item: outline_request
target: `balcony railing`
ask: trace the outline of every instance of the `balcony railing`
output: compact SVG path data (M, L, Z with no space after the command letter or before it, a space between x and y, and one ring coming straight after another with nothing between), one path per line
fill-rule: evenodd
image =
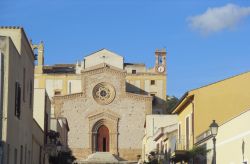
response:
M189 150L191 146L191 141L189 138L187 143L186 136L180 136L182 137L178 139L175 144L175 150Z
M211 137L211 132L212 131L208 130L202 133L198 136L196 138L196 144L198 144L202 142L208 138Z

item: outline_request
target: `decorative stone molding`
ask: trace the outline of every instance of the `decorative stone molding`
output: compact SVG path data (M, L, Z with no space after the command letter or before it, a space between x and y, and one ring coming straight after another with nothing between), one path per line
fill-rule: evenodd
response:
M115 91L114 87L110 84L105 82L100 82L102 83L97 84L93 89L92 93L94 100L98 103L102 105L106 105L111 103L114 100L116 92Z
M107 110L103 109L103 110L95 114L91 115L88 116L89 122L89 149L90 149L92 153L96 152L96 142L98 129L103 125L104 125L109 129L110 141L110 152L114 154L118 154L118 141L117 143L118 137L118 123L120 116L119 116L111 111L106 109Z
M125 71L114 67L106 64L104 62L101 67L87 70L83 71L82 72L83 75L92 75L101 73L106 72L108 72L114 75L124 76L125 78L126 73Z
M102 109L101 111L94 114L88 116L89 121L97 120L103 118L110 118L108 119L115 121L119 121L117 120L121 117L120 116L110 110L106 109Z
M82 87L83 97L87 97L89 95L86 95L87 89L86 87L89 86L89 82L88 78L89 76L98 74L105 73L111 74L111 77L116 76L118 78L119 78L120 83L119 88L115 88L123 92L125 92L126 76L126 72L124 70L108 65L104 63L103 63L99 65L99 66L82 71Z
M167 76L165 74L161 74L152 72L146 72L144 73L138 73L134 74L130 73L127 73L127 76L157 76L155 75L160 76Z
M134 99L140 101L151 101L152 103L152 96L145 95L141 95L133 93L125 92L125 95L124 96L128 98Z
M53 98L54 100L63 99L72 99L80 97L84 96L83 95L83 93L81 92L79 93L75 93L66 95L62 95L54 96Z

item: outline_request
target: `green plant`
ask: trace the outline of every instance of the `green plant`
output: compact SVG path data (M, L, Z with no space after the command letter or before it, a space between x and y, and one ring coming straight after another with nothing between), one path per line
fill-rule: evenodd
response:
M210 150L211 149L206 149L206 147L202 146L195 146L190 150L188 151L188 155L189 159L193 159L199 157L205 157L206 155Z

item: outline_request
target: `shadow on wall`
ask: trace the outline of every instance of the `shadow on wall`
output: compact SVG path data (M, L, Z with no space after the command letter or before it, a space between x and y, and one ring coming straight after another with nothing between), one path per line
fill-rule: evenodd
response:
M166 104L166 100L164 100L161 98L156 96L156 92L151 92L153 93L146 92L146 91L141 89L136 86L126 82L126 92L138 94L145 95L149 95L153 97L153 101L152 102L153 108L157 108L162 109L160 108L164 107L164 111L163 112L164 114L167 113L165 105ZM161 114L161 112L159 111L153 111L153 114Z

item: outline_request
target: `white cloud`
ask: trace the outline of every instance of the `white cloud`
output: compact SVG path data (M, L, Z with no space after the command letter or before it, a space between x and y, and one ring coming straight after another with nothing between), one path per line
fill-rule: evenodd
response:
M208 34L220 31L221 30L235 27L243 18L249 16L250 14L250 7L242 7L232 4L228 4L222 7L208 8L206 12L200 15L189 17L187 20L191 28L200 32L204 34Z

